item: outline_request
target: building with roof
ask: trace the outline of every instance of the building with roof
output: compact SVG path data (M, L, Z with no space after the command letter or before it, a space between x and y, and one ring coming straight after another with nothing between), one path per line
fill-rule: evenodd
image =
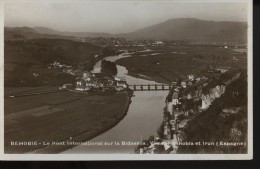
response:
M179 103L180 105L179 98L179 92L178 92L173 89L173 90L170 91L166 98L166 104L167 110L172 116L173 114L174 107L176 107Z
M179 101L178 97L178 95L179 97L178 92L173 92L172 97L172 101L173 105L177 105L178 103L178 99Z

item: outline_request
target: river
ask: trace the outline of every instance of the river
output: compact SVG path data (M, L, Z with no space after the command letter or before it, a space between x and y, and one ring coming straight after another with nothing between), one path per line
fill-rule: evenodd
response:
M135 145L123 145L124 142L139 142L147 138L152 135L156 135L156 132L162 121L163 115L163 109L165 105L165 97L169 91L135 91L128 111L126 116L114 127L102 134L90 140L89 142L106 142L113 143L112 145L94 146L93 145L89 146L86 145L73 147L73 148L63 152L63 153L76 154L113 154L117 153L124 154L129 154L134 153ZM117 76L124 77L128 84L154 84L157 82L137 78L127 75L127 70L125 67L117 65L118 72ZM113 62L121 58L127 57L131 57L131 53L130 55L125 53L118 56L110 56L105 59ZM98 61L94 67L93 73L99 73L101 69L101 61ZM119 143L119 145L115 145L115 141Z

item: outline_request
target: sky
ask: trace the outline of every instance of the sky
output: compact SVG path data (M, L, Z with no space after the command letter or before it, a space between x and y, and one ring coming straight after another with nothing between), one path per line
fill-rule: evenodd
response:
M247 22L247 3L244 1L215 2L208 0L208 2L186 1L182 2L172 1L105 1L85 1L75 2L61 1L52 2L54 1L18 2L6 2L4 6L5 26L12 26L10 27L23 26L33 27L42 26L62 31L83 32L95 32L118 33L125 33L133 31L174 18L195 18L204 20L223 21L238 21Z

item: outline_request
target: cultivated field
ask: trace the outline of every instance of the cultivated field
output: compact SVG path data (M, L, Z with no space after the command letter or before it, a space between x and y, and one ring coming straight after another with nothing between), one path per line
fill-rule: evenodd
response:
M54 141L59 142L68 140L75 141L85 141L103 132L112 127L122 118L123 118L128 107L129 101L127 93L119 93L108 96L97 96L99 95L89 96L85 94L66 91L40 95L27 96L23 97L5 98L5 153L24 153L28 152L43 153L56 153L68 149L70 146L44 146L42 142L52 142ZM39 143L34 146L24 146L20 145L18 146L10 145L12 141L36 141ZM14 89L16 92L20 89Z

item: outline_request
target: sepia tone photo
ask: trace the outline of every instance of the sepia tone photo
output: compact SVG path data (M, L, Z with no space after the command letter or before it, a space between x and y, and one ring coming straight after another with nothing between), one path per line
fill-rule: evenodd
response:
M134 158L138 154L144 154L140 158L148 156L154 159L162 157L175 160L173 157L195 159L201 155L205 159L211 155L214 160L220 155L229 158L245 159L252 158L252 70L251 2L246 0L232 1L174 1L41 1L3 2L3 56L4 60L3 109L3 155L10 155L7 159L11 159L13 154L18 159L27 155L34 157L45 154L55 154L60 157L66 157L70 159L71 155L79 155L84 159L88 159L90 155L120 155L127 160L127 154Z

